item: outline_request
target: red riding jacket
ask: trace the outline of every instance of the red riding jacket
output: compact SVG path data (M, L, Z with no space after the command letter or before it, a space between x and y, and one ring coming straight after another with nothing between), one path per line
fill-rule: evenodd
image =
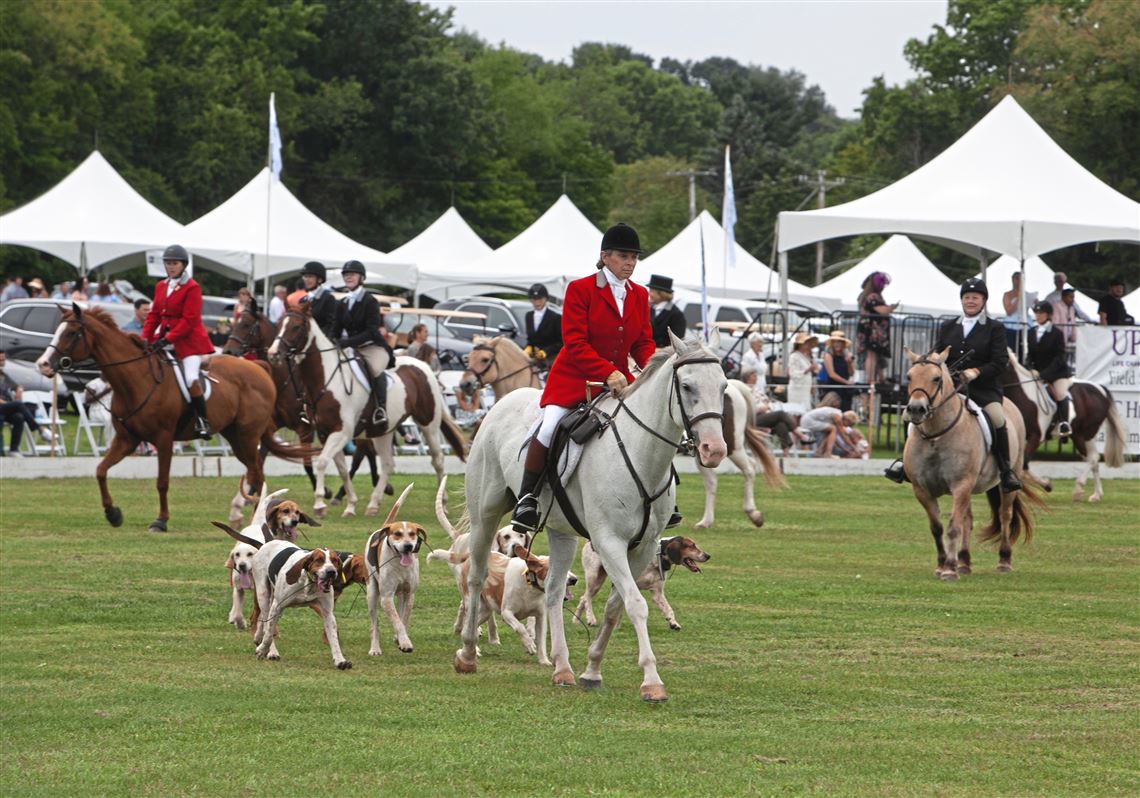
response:
M145 341L152 342L163 336L174 345L175 358L181 359L191 355L202 355L213 354L215 350L202 323L202 294L200 286L192 278L167 295L168 282L164 279L157 284L151 309L144 323L142 336Z
M628 280L623 312L619 314L616 302L604 274L599 270L595 276L577 279L568 285L562 312L562 329L563 345L549 373L540 404L571 407L586 401L586 380L602 382L616 369L632 382L627 360L630 354L642 369L655 350L650 321L648 291L643 287Z

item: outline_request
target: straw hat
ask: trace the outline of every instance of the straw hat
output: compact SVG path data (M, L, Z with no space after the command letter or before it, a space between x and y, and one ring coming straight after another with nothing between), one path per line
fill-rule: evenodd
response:
M819 341L818 337L814 334L810 334L803 332L801 332L796 334L793 342L795 347L799 347L809 342L813 347L818 345Z
M852 342L844 336L841 330L833 330L825 341L828 343L835 341L840 341L848 345Z
M27 285L31 288L34 288L38 290L45 290L45 286L40 278L36 277L29 281Z

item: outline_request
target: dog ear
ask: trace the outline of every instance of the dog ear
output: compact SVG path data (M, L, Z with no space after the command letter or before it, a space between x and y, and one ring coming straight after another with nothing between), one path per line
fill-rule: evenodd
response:
M232 551L225 562L225 568L232 570L236 567L235 566Z
M675 536L669 540L665 547L665 553L668 560L674 564L680 565L682 561L681 550L683 548L685 539L680 536Z
M427 541L426 535L426 531L421 527L417 525L416 533L417 537L416 543L413 550L413 553L418 553L423 543Z
M290 585L296 584L300 577L302 570L306 568L313 558L313 554L311 553L300 560L290 568L286 575L286 583Z
M313 527L319 527L322 525L302 511L300 514L300 522Z
M373 534L375 536L370 545L373 548L378 548L380 543L381 539L387 537L390 531L390 525L385 525L375 530Z

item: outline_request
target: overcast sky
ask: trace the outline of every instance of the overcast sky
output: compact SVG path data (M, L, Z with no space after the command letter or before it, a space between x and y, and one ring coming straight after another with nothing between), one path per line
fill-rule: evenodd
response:
M488 42L538 54L551 61L568 61L573 47L588 40L623 44L658 61L664 57L697 61L713 56L729 57L743 63L797 70L823 89L828 101L842 117L855 117L862 100L861 92L875 76L884 75L889 83L901 83L913 75L901 52L908 38L926 39L935 23L945 23L947 0L740 0L731 3L724 0L604 0L453 0L439 3L431 0L430 5L455 8L455 28L466 28Z

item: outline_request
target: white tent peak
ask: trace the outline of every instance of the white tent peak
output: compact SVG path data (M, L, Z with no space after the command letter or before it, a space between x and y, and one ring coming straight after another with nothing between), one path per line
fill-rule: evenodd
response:
M1140 243L1140 205L1102 182L1057 145L1011 96L1005 98L971 129L938 156L905 177L872 194L838 206L811 211L781 213L779 217L779 247L781 252L820 240L867 233L901 233L917 236L970 252L982 250L1024 258L1091 241L1124 241Z
M391 260L415 263L421 273L445 271L462 266L491 252L491 247L484 242L454 207L450 207L428 227L388 255Z
M306 262L317 259L332 269L349 260L359 260L368 268L371 280L407 287L416 285L416 269L414 265L394 261L383 253L353 240L322 220L299 201L282 182L272 179L268 167L264 167L254 178L218 207L186 226L186 246L196 253L219 250L245 252L252 258L254 280L300 270ZM269 227L267 240L267 210L269 215Z
M184 227L147 201L115 170L99 151L95 150L67 176L48 191L26 204L0 216L0 244L20 245L43 251L62 259L83 271L104 266L111 272L132 265L128 259L142 263L144 250L164 247L181 241Z

